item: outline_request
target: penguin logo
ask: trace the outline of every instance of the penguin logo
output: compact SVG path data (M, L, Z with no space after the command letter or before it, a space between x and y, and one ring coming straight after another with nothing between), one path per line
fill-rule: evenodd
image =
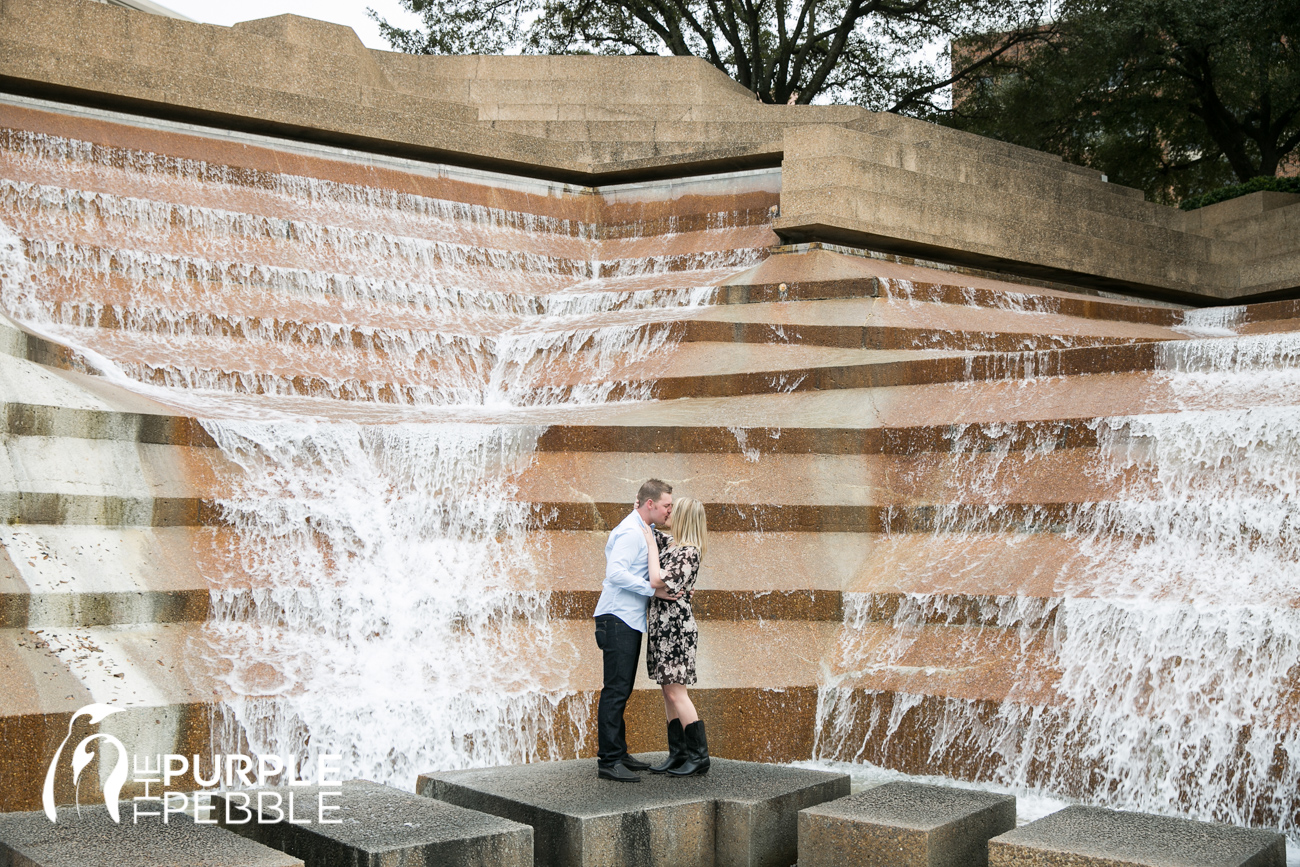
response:
M128 775L126 749L119 739L107 733L98 733L86 737L77 744L72 757L73 783L77 787L81 773L94 757L89 745L96 741L102 741L115 747L116 763L105 781L103 794L108 811L114 822L120 824L119 807L119 795ZM84 715L90 724L97 724L108 716L121 710L106 704L97 703L84 706L74 713L69 723L68 733L56 751L46 774L43 791L43 804L45 813L52 823L58 821L54 793L54 779L63 749L71 738L75 722ZM78 786L77 791L77 807L80 807Z

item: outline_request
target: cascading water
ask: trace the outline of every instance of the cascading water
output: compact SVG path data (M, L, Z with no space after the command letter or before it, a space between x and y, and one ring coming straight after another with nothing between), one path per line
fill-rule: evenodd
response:
M345 772L410 787L416 771L570 755L590 728L566 678L576 652L551 623L528 510L513 489L544 423L580 407L647 396L647 386L628 386L639 363L671 346L674 311L707 303L716 284L758 261L771 235L746 215L713 214L704 227L605 225L306 177L249 171L9 130L0 134L0 303L27 327L75 350L85 367L200 418L219 447L222 562L211 565L213 616L196 651L228 686L223 751L242 746L310 761L321 752L345 752ZM817 752L825 758L879 758L1107 804L1296 829L1295 707L1297 684L1295 489L1300 457L1295 399L1300 353L1289 337L1234 337L1235 312L1193 316L1186 333L1206 337L1163 349L1164 378L1181 409L1097 420L1092 475L1108 498L1067 510L934 507L932 570L973 573L1052 534L1073 553L1039 558L1033 575L1045 592L906 593L890 607L871 594L850 595L836 671L917 673L911 650L931 625L950 625L973 650L996 634L1000 678L1011 686L1000 702L900 691L878 702L828 676L819 698ZM1062 451L1061 425L976 424L953 433L953 484L968 502L997 503L1015 467ZM1048 314L1039 295L1002 293L999 310ZM1006 375L1033 379L1037 355L1005 356ZM746 461L765 460L740 426L731 429ZM921 289L894 280L889 295L920 306ZM590 194L558 187L539 195L563 198ZM773 375L773 393L798 379Z
M1161 378L1173 393L1172 412L1095 420L1097 450L1087 473L1110 495L1102 502L1077 504L1064 516L1041 515L1027 522L1046 529L1055 522L1072 555L1042 557L1025 583L1046 582L1049 592L956 601L946 593L909 593L888 620L894 631L887 645L864 648L862 635L881 616L867 595L848 605L849 619L839 651L843 671L883 670L899 663L930 624L961 625L998 633L1009 640L1002 676L1013 686L1001 703L900 694L885 702L830 682L820 695L818 752L823 757L918 764L898 740L928 729L919 765L1028 792L1053 794L1114 807L1280 829L1300 841L1300 731L1293 716L1300 676L1300 410L1293 399L1300 380L1300 343L1289 335L1200 339L1161 346ZM940 507L935 522L937 570L980 572L1034 538L998 526L996 508L974 516L955 507ZM999 466L1026 445L1014 425L974 425L955 436L957 488L970 501L997 493ZM1028 459L1057 452L1060 423L1039 425L1026 450ZM1225 333L1233 315L1219 315L1211 333Z
M23 261L0 285L0 300L15 320L78 351L86 368L199 416L225 458L227 492L218 499L230 557L211 575L213 611L201 652L233 694L222 715L227 751L241 745L311 763L321 753L343 753L345 773L410 788L420 770L506 763L573 753L587 733L585 701L572 701L566 678L576 652L548 627L546 593L536 589L529 506L515 499L512 479L528 465L539 428L518 411L644 397L646 390L620 386L621 373L670 343L671 330L645 324L710 301L714 285L761 259L764 234L725 213L713 214L693 245L635 231L308 178L237 172L208 164L11 131L0 144L6 177L0 184L0 214Z

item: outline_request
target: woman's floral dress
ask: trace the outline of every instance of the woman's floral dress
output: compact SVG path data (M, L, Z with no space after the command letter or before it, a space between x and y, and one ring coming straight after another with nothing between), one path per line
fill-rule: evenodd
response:
M691 610L691 600L700 562L699 550L692 546L671 547L672 538L655 529L654 534L659 548L661 576L670 591L683 594L678 600L667 600L651 597L647 609L647 670L650 678L661 685L666 683L693 685L697 682L696 661L698 630Z

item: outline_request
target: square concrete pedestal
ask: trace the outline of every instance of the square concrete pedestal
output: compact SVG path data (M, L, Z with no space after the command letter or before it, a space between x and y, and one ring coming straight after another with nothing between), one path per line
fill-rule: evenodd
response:
M421 775L417 787L420 794L533 826L537 867L715 867L787 867L797 859L797 818L799 810L848 794L850 787L848 775L757 763L714 759L709 774L683 778L643 773L641 783L621 783L598 779L595 759L588 759ZM642 757L655 763L664 755Z
M1044 867L1058 864L1073 867L1285 867L1285 837L1275 832L1198 822L1175 818L1076 805L992 839L989 844L989 867Z
M81 807L79 812L73 807L59 807L57 823L52 823L43 812L0 814L0 867L180 867L303 867L303 861L212 825L197 824L184 814L171 814L165 824L160 817L142 817L136 822L132 802L120 803L120 824L114 822L104 805Z
M1016 800L1013 796L904 782L887 784L799 812L798 867L983 867L987 862L987 840L1016 827Z
M266 791L284 798L293 793L295 823L288 822L289 808L283 800L257 810L256 791L250 793L252 810L244 809L241 793L213 797L213 817L238 834L301 859L307 867L404 867L408 865L455 865L459 867L530 867L533 863L533 831L529 826L366 781L348 781L339 786L278 788ZM321 804L337 808L320 811ZM228 815L226 798L231 798Z

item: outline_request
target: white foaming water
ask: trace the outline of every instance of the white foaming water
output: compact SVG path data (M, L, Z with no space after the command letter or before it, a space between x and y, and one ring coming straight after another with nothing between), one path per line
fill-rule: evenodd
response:
M344 753L344 773L411 788L418 772L572 755L586 735L588 702L568 682L578 651L549 624L527 504L518 501L513 481L529 464L539 428L525 425L414 423L406 415L431 407L492 411L645 397L648 389L623 386L638 361L670 346L673 311L707 304L718 282L759 262L761 246L735 248L736 218L715 213L688 243L649 242L624 225L605 238L599 226L306 178L232 171L197 162L34 135L0 133L0 163L14 179L0 181L0 303L21 323L76 350L87 370L200 415L225 459L221 513L233 536L225 561L211 566L213 618L205 627L202 655L229 690L222 753L241 746L310 763L321 753ZM391 423L371 427L332 420L339 400L389 406ZM315 399L309 415L249 410L257 395Z
M1162 349L1172 392L1201 407L1217 396L1230 406L1248 396L1251 408L1187 411L1097 421L1098 459L1088 472L1109 493L1106 502L1077 505L1061 530L1075 555L1037 564L1053 578L1053 597L987 597L960 605L947 595L911 594L889 620L895 631L885 644L864 645L858 636L876 616L869 598L847 604L851 619L839 652L848 675L894 670L928 624L962 623L1011 633L1022 651L1001 660L1012 690L1001 704L914 695L874 698L829 684L820 700L818 754L832 759L904 754L894 740L915 731L918 718L929 734L928 764L1009 788L1122 808L1279 829L1300 842L1300 730L1294 718L1300 660L1300 412L1294 389L1300 345L1293 336L1199 340ZM982 569L1020 543L1009 534L1000 548L988 545L997 517L939 508L935 524L945 544L945 570ZM998 465L1009 455L1011 429L1001 424L978 427L984 449L955 436L958 453L970 456L957 472L961 490L975 498L996 493ZM1028 451L1049 454L1057 448L1053 430L1043 430Z
M235 695L233 713L256 747L313 763L318 752L342 752L348 773L410 787L420 770L488 765L573 754L585 734L579 727L566 743L557 719L576 651L550 633L543 594L529 585L536 567L525 532L529 507L514 498L509 479L527 464L536 430L478 425L396 425L368 428L346 424L226 422L209 425L224 453L241 465L246 480L239 494L222 502L226 521L239 533L238 556L215 603L207 656Z

